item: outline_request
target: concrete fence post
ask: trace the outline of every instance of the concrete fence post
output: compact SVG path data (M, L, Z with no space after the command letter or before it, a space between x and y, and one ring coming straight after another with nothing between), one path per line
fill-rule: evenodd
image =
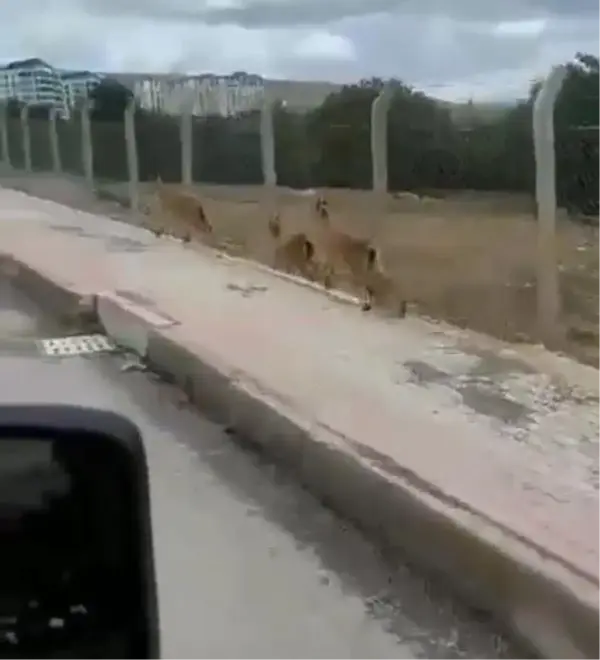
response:
M125 112L124 120L126 149L128 170L129 188L130 207L133 212L139 212L139 170L135 126L135 116L136 106L135 99L131 98L128 103Z
M85 99L80 109L81 115L81 122L82 160L85 182L89 189L93 190L94 185L93 162L93 153L92 136L90 114L91 104L89 99Z
M22 105L20 112L20 117L22 132L24 163L24 169L26 173L32 173L31 139L29 121L29 109L27 105Z
M373 102L371 109L371 146L372 168L372 182L373 192L378 193L387 193L388 187L388 148L387 141L389 108L393 97L393 88L390 86L385 86L381 93Z
M261 106L260 127L260 131L261 153L263 180L265 186L271 190L275 189L277 185L277 176L275 166L275 151L274 138L273 115L273 109L274 101L266 95Z
M537 283L537 319L540 335L546 343L552 343L560 338L560 293L559 276L556 255L556 213L557 209L554 119L554 106L567 73L566 67L560 66L554 68L544 82L535 100L533 110L533 129L536 172L536 197L538 232Z
M184 98L181 111L180 137L181 147L181 171L182 183L187 186L191 186L193 179L193 121L192 116L193 104L193 100Z
M49 141L51 153L52 165L52 171L59 174L62 170L62 165L59 144L57 126L57 108L54 107L49 110L49 121L48 125L49 135Z
M7 109L5 105L1 103L0 108L0 146L2 150L2 161L5 167L11 168L10 150L8 136Z

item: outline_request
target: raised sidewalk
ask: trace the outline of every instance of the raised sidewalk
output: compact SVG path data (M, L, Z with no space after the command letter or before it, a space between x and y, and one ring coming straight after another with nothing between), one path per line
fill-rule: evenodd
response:
M153 368L172 377L185 389L191 400L237 434L290 466L316 495L388 545L444 576L472 602L493 612L513 631L544 657L598 657L598 371L534 347L511 347L496 340L417 318L385 319L331 299L244 262L225 258L205 248L193 249L129 226L0 187L0 270L61 316L84 304L94 307L106 331L124 345L139 352Z

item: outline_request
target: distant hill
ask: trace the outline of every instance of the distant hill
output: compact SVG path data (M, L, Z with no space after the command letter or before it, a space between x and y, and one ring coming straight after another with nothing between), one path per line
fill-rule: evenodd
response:
M441 104L449 108L454 122L459 126L468 126L474 122L481 123L494 123L516 105L516 101L502 102L468 102L464 103L444 101L440 101Z

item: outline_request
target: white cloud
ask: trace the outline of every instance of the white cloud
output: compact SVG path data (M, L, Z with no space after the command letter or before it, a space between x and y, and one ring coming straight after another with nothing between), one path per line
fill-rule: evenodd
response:
M548 21L544 18L537 19L513 21L500 21L495 27L494 31L496 35L511 37L511 36L522 37L539 37L546 29Z
M344 60L353 60L356 55L354 47L351 41L344 37L327 31L320 30L311 32L297 42L294 48L294 54L301 58Z

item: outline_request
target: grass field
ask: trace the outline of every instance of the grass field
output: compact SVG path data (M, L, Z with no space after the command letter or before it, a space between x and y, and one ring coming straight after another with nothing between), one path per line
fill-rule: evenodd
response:
M512 342L537 342L535 261L536 257L536 225L530 212L531 202L528 198L501 194L459 193L442 199L428 198L422 201L397 200L389 196L378 201L370 194L358 191L322 190L328 200L333 224L339 229L360 237L371 238L381 252L384 265L407 300L413 303L419 313L493 335ZM267 231L268 214L275 208L280 212L285 232L310 228L310 213L314 198L280 190L268 201L262 188L240 187L199 186L198 190L208 217L215 228L218 241L227 251L271 264L273 245ZM558 224L558 250L564 338L556 348L594 366L598 367L598 229L562 220Z

